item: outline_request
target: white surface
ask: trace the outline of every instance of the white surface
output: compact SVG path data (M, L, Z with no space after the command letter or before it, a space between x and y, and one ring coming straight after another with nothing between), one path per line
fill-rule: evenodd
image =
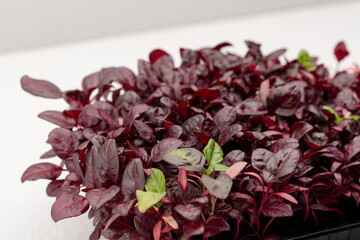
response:
M104 1L94 0L57 0L53 1L45 0L0 0L0 52L8 51L84 39L108 36L121 33L131 32L158 27L171 26L177 24L189 23L227 17L236 16L268 10L321 3L352 1L350 0L253 0L249 1L243 0L228 0L224 1L214 0L117 0L108 0Z
M212 46L224 40L232 42L235 46L226 51L236 51L244 54L246 50L242 40L249 39L263 43L263 49L265 53L284 46L288 47L287 58L294 58L301 48L305 48L313 55L317 55L331 67L336 65L333 51L334 45L343 38L352 53L341 66L350 66L354 62L360 63L360 36L358 30L360 19L360 3L353 2L348 4L304 9L300 11L289 11L221 21L216 21L189 27L181 27L100 40L40 49L13 54L0 55L0 77L2 85L0 98L1 116L0 120L1 134L0 142L1 150L0 180L1 186L0 211L0 238L8 240L78 240L87 239L93 229L86 215L80 217L53 223L50 216L50 210L54 199L45 195L46 180L20 184L21 173L30 165L41 161L38 157L50 147L45 143L48 132L55 126L37 118L37 114L45 110L61 110L66 106L62 100L52 100L37 98L21 91L19 80L22 75L27 74L33 77L50 80L64 90L80 87L82 77L103 67L110 66L127 66L135 70L137 58L146 58L150 50L160 47L166 50L174 56L179 63L179 47L197 48L203 46ZM60 160L49 160L58 163Z

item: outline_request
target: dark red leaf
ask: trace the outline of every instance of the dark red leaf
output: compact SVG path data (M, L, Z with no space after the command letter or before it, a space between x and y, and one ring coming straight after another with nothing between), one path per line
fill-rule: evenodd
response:
M344 42L342 41L340 42L336 45L334 50L334 54L339 62L343 60L345 57L349 55L349 52L348 52Z
M290 204L287 204L283 202L274 202L267 204L263 207L262 212L265 216L272 217L286 217L293 216L293 212Z
M156 220L148 216L144 215L136 215L134 218L134 225L136 229L140 234L144 236L149 237L153 235L153 229L155 225L157 222Z
M160 58L164 56L169 55L169 54L164 51L160 49L156 49L152 51L149 56L149 61L150 59L151 64L153 64Z
M89 152L88 150L85 156L85 170L84 183L86 187L91 188L95 188L99 186L100 186L100 182L96 174L96 165L98 161L98 152L97 148L93 146L90 150Z
M203 101L210 101L218 97L220 93L220 91L219 90L207 89L202 89L197 91L192 95L193 99L197 98L195 97L201 97L199 98Z
M139 158L135 158L130 161L125 168L123 178L122 176L121 189L122 193L128 198L133 200L136 196L136 190L143 190L145 185L145 179L143 166L141 161Z
M49 143L51 144L54 151L57 155L59 157L62 159L66 159L70 157L77 146L78 146L79 142L75 134L71 131L67 129L61 128L56 128L50 132L49 137Z
M176 205L173 209L173 211L175 211L182 217L187 221L195 221L199 220L202 212L202 207L198 206L200 205L190 204L178 204L180 205Z
M206 237L211 237L221 232L228 231L230 230L230 227L228 223L221 217L216 215L211 215L206 221L204 233L205 238Z
M313 126L306 122L296 122L296 123L292 125L290 131L291 137L296 139L298 140L308 132L312 130L313 128Z
M21 178L22 183L23 182L28 181L34 181L40 179L47 179L54 180L58 177L59 177L63 169L56 165L51 163L39 163L31 166L27 169L26 169Z
M116 183L118 177L119 167L119 161L115 140L113 139L109 139L105 141L105 142L101 147L99 151L98 160L95 167L96 176L100 181L100 182L104 183L110 180L114 183Z
M183 237L182 235L181 240L187 240L191 238L193 236L198 235L202 235L204 232L204 225L202 221L197 221L195 222L190 222L186 224L183 228L183 233L184 231Z

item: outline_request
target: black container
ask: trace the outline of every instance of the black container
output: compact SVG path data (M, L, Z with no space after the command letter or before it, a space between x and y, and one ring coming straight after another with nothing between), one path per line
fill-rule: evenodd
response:
M335 227L328 228L313 232L305 233L297 235L291 237L281 238L284 240L306 240L304 239L311 240L360 240L360 221L353 223L345 224Z

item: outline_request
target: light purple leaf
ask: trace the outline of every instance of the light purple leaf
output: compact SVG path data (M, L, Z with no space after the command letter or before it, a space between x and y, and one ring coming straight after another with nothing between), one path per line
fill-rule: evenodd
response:
M33 95L42 97L47 98L57 99L62 97L62 93L60 89L58 87L51 83L47 81L34 79L27 76L23 76L21 79L21 84L23 89L29 93Z
M62 112L56 111L44 111L37 116L40 118L46 120L59 126L64 128L71 129L76 126L76 123L74 119L70 117L69 117Z

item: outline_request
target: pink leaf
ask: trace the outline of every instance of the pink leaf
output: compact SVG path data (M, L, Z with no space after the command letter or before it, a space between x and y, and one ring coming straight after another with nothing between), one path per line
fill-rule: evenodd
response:
M295 204L298 204L298 202L294 197L287 193L283 192L277 192L279 193L274 193L274 195L276 195L285 199Z
M162 227L161 221L158 221L155 225L153 229L153 234L154 240L160 240L161 231L161 227Z
M184 166L180 166L179 168L178 181L182 190L183 194L185 194L187 186L187 178L186 171Z
M247 164L247 162L240 161L240 162L235 163L234 165L230 166L230 168L226 170L226 174L228 174L229 175L231 179L233 179L244 169Z

